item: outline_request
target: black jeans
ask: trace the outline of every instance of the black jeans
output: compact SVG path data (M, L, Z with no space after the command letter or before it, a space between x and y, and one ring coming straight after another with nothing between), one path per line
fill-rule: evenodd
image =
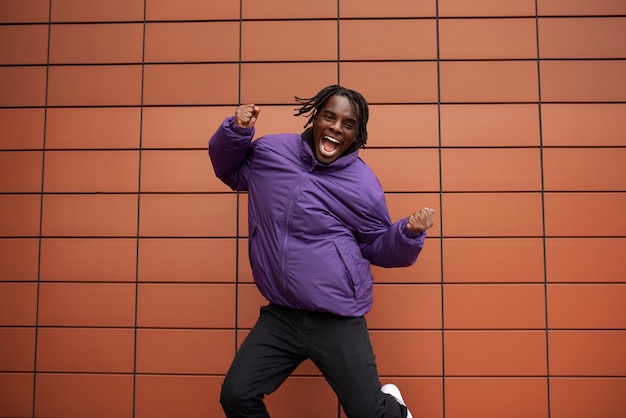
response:
M269 418L263 399L266 394L272 393L280 386L302 361L309 358L316 365L337 395L348 418L406 418L406 408L402 406L391 396L382 393L374 356L364 317L343 317L325 313L318 313L287 308L272 304L262 308L258 321L241 346L224 380L220 400L227 418ZM298 411L294 411L294 416L298 416Z

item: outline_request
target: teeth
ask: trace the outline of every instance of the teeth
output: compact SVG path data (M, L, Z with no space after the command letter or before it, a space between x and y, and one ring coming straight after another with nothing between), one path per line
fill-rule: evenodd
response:
M327 136L324 137L324 138L336 144L339 144L340 142L334 138Z

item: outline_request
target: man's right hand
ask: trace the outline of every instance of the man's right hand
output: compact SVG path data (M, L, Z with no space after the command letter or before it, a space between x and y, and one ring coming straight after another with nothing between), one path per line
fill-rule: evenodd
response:
M249 104L245 105L241 105L236 109L235 116L235 122L239 127L244 128L249 128L253 127L257 120L258 116L260 112L260 108L253 104Z

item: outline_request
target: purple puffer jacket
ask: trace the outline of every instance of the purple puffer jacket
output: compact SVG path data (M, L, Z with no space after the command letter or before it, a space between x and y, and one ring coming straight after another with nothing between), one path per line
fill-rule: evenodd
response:
M424 244L425 232L414 237L406 230L407 218L403 219L392 225L382 188L378 180L371 170L358 156L358 151L339 158L327 166L318 163L310 146L297 134L280 134L264 136L253 142L254 128L242 128L236 125L233 117L228 117L209 141L209 154L217 177L234 190L248 191L249 207L249 256L256 285L267 299L279 305L312 311L327 312L344 316L362 316L371 310L373 283L370 264L386 267L408 266L414 263Z

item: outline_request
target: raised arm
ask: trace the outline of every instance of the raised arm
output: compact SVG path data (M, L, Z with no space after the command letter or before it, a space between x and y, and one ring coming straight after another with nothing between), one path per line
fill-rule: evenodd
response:
M209 141L208 151L216 176L234 190L247 190L248 184L248 169L247 160L251 154L250 145L254 136L254 126L260 112L259 106L251 105L241 105L236 110L235 115L225 119Z

